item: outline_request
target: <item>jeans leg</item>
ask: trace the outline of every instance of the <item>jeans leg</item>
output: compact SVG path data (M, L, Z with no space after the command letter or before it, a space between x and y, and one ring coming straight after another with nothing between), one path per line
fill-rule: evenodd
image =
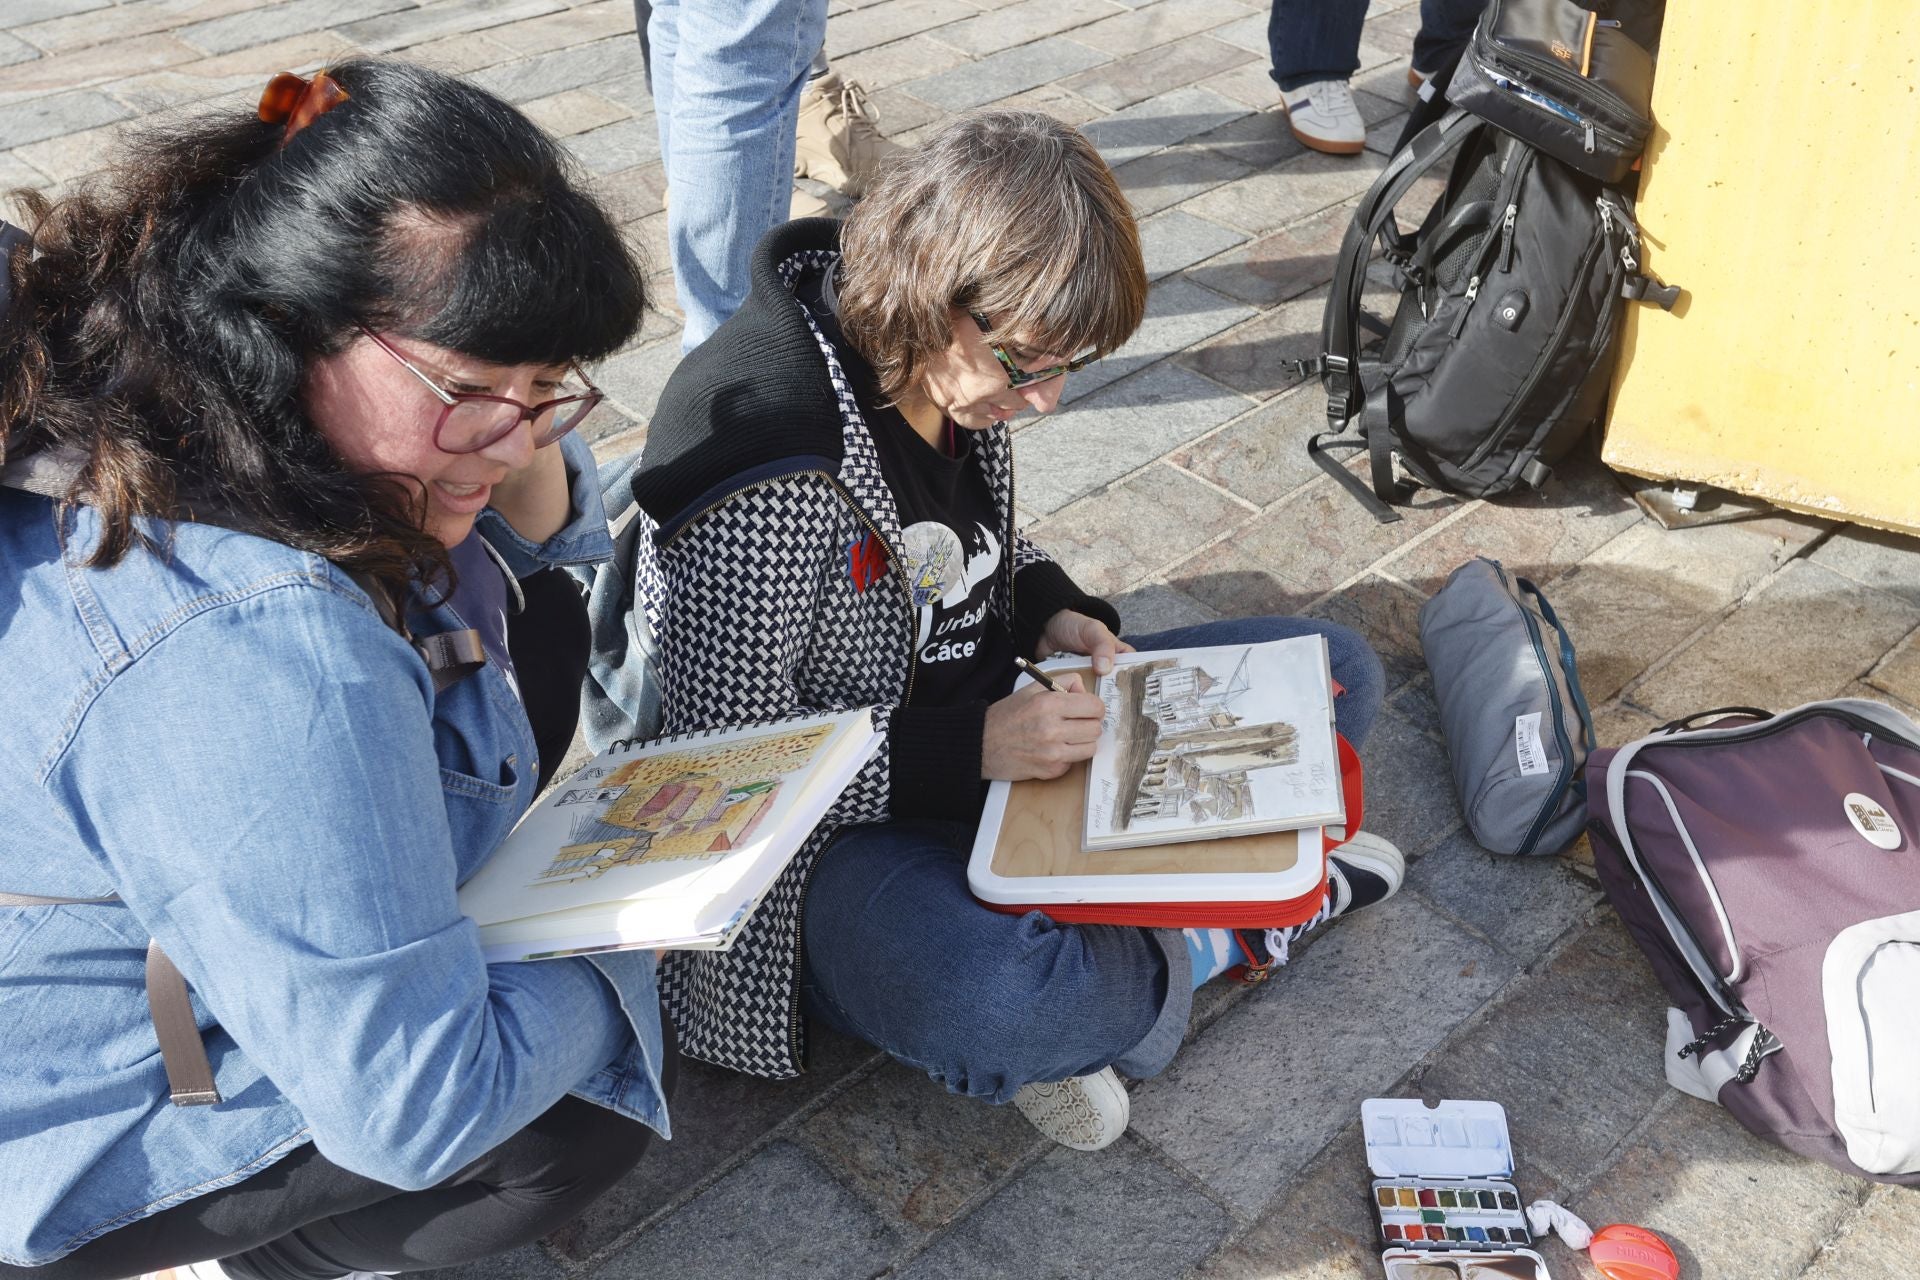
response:
M823 854L810 883L804 918L806 998L813 1013L844 1032L863 1038L957 1092L1005 1103L1026 1083L1059 1080L1118 1064L1131 1075L1153 1075L1170 1061L1187 1023L1192 994L1186 947L1177 931L1056 923L1039 913L1005 914L982 905L967 891L965 863L973 832L963 824L905 822L845 828Z
M1272 0L1269 24L1271 76L1284 92L1314 81L1349 78L1359 68L1358 51L1368 0Z
M649 94L652 94L651 61L651 53L649 29L652 7L650 0L634 0L634 7L636 23L636 34L640 43L643 74L646 78Z
M1325 635L1333 678L1347 691L1334 699L1336 728L1357 749L1364 743L1384 696L1385 675L1379 660L1363 637L1342 624L1310 618L1269 616L1226 620L1125 638L1140 650L1209 647L1255 643L1312 634Z
M1421 0L1421 25L1415 40L1411 60L1412 66L1427 74L1439 72L1455 62L1468 42L1487 0Z
M824 43L827 0L736 0L723 6L710 0L675 0L656 4L649 32L654 45L653 77L669 194L668 235L677 294L686 318L682 350L696 347L741 305L749 288L751 252L767 231L788 219L799 103L811 61Z

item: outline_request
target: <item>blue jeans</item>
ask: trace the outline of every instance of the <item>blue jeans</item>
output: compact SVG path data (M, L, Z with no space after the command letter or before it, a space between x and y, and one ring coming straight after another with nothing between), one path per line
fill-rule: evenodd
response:
M799 101L810 65L825 40L827 0L731 0L724 5L693 0L653 0L646 34L651 84L669 194L668 235L677 296L685 316L682 350L696 347L741 305L749 289L751 253L765 232L787 220L790 207Z
M1016 916L991 910L971 897L965 874L974 831L968 823L896 822L843 829L823 854L812 876L804 911L805 997L809 1011L832 1027L878 1046L952 1090L1001 1104L1025 1084L1087 1074L1111 1065L1136 1078L1157 1074L1171 1061L1187 1028L1192 985L1186 946L1178 931L1119 926L1057 924L1038 911ZM1359 634L1337 624L1302 618L1250 618L1129 638L1141 650L1245 643L1319 632L1327 637L1334 677L1347 691L1335 701L1338 728L1357 748L1367 735L1383 696L1384 678L1379 661Z
M1272 77L1284 92L1314 81L1349 78L1359 67L1358 51L1368 0L1273 0L1268 24ZM1423 72L1433 72L1463 49L1486 0L1421 0L1421 31L1416 39L1412 63Z

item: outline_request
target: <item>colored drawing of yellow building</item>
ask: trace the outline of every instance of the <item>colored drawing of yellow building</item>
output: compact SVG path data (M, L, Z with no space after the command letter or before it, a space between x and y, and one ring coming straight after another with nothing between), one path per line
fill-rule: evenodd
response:
M771 734L711 748L697 748L633 760L604 779L605 790L619 794L601 813L576 823L574 841L564 845L537 883L559 883L592 878L620 866L680 859L707 859L725 853L747 840L773 805L783 777L803 766L831 732L830 726L805 731Z

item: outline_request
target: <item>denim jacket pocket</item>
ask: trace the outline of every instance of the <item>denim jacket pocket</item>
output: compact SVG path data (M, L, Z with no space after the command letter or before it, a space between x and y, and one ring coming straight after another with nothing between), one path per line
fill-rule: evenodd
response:
M439 770L443 790L449 794L504 805L515 800L519 781L517 757L510 756L502 764L502 782L490 782L479 777L444 767Z

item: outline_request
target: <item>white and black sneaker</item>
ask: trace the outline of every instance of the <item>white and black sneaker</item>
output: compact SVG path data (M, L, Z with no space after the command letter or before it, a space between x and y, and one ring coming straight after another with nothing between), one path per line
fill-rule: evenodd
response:
M1040 1132L1064 1146L1083 1151L1097 1151L1113 1143L1126 1129L1130 1115L1129 1095L1111 1067L1090 1075L1074 1077L1055 1083L1031 1083L1019 1089L1012 1102Z
M1328 894L1320 911L1305 924L1265 930L1264 940L1270 966L1288 963L1291 943L1330 920L1390 898L1403 884L1406 872L1405 857L1397 847L1378 835L1363 831L1357 832L1328 856Z
M1358 154L1365 148L1366 126L1348 80L1330 79L1311 83L1281 93L1281 99L1291 132L1305 146L1324 153L1340 155Z

